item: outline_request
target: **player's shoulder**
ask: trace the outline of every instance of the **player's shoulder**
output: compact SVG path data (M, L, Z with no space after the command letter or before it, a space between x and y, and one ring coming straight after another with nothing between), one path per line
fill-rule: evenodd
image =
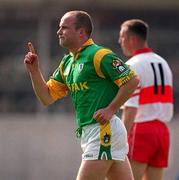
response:
M126 61L126 64L130 65L134 65L140 63L140 58L136 56L134 56L132 57Z
M93 60L96 61L96 60L99 61L106 59L113 59L114 56L116 59L117 55L109 48L104 46L98 45L95 44L91 49L92 50L91 53Z
M67 55L66 53L62 59L62 61L65 61L72 57L71 53L68 53Z
M61 59L59 67L60 65L62 68L67 66L71 60L70 60L72 56L69 52L68 54L64 55L65 56Z
M110 48L100 45L95 44L91 46L91 50L95 51L93 52L96 53L100 53L104 52L113 53L113 52Z
M164 60L164 56L163 58L161 55L154 53L154 56L157 60L162 62L165 63L167 62L165 58Z

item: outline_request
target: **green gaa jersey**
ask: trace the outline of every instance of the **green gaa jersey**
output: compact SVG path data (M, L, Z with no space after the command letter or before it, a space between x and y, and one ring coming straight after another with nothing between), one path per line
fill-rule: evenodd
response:
M117 57L117 55L110 50L94 44L93 40L89 39L79 50L75 56L70 53L63 58L59 66L53 74L50 79L47 83L50 93L54 100L59 99L67 95L69 90L71 95L72 100L76 113L76 120L79 127L80 127L97 122L93 118L94 112L109 105L118 92L120 86L126 83L130 79L134 76L134 72L125 64Z

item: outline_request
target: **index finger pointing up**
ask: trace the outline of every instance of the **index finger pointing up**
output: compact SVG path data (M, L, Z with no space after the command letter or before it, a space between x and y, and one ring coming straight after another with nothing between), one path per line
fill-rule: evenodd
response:
M35 50L31 42L28 42L28 47L30 52L34 54L35 54Z

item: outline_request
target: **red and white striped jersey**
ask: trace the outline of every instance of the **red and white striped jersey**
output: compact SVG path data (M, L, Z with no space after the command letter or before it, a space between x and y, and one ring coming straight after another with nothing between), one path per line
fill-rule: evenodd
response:
M138 109L136 117L134 122L140 122L151 121L157 119L163 122L167 122L170 121L173 115L173 102L172 73L166 61L161 57L148 48L144 48L136 51L135 55L126 62L139 76L140 80L139 86L133 94L131 98L123 106L137 107Z

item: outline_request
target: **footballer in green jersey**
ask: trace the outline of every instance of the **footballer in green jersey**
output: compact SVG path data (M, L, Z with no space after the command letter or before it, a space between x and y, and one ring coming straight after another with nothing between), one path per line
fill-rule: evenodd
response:
M123 62L119 58L117 55L110 50L102 47L95 44L92 39L89 39L79 50L74 57L71 53L70 53L63 58L59 66L53 74L48 82L47 82L51 96L56 100L63 97L67 95L69 89L72 99L73 103L76 113L76 120L79 127L91 124L96 123L96 121L93 117L94 112L98 110L107 106L113 99L116 95L118 91L120 86L124 84L134 76L134 72Z
M81 180L91 179L96 180L107 178L113 180L119 179L128 180L134 180L127 156L128 151L127 134L124 124L115 114L118 110L126 101L130 97L137 87L139 83L139 79L129 67L119 59L119 57L109 49L97 45L92 41L91 37L93 29L93 23L89 14L84 11L75 10L67 12L60 20L57 34L60 46L68 50L69 54L63 57L58 68L55 71L47 83L44 78L39 65L40 63L38 56L31 42L28 43L29 50L24 59L24 63L31 80L34 92L39 100L46 106L52 104L56 100L66 96L70 92L76 113L76 119L78 127L76 132L78 137L81 137L81 147L83 152L81 164L76 179Z

